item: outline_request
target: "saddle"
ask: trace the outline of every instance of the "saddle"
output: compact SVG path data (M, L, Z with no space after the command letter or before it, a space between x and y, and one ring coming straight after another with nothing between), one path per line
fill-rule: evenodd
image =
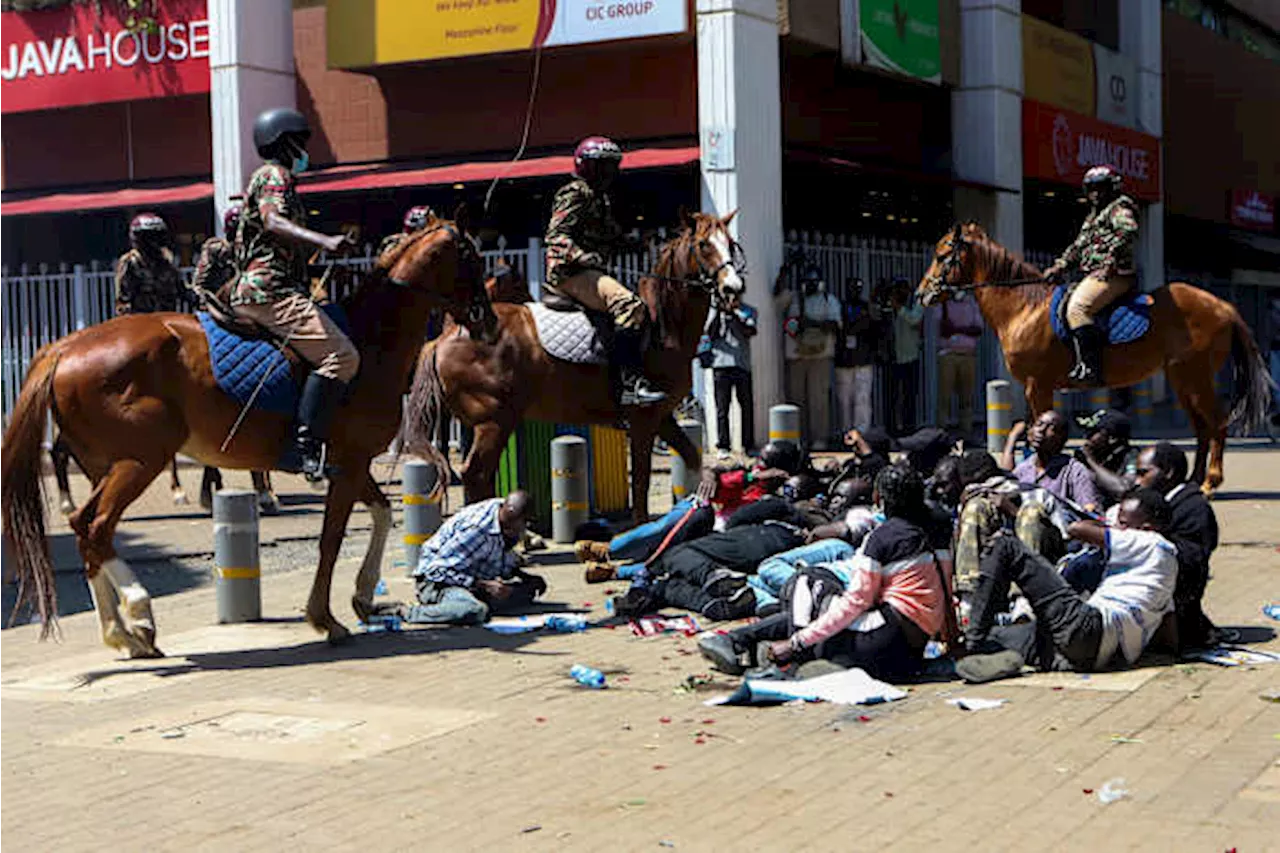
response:
M1136 288L1118 298L1100 312L1095 318L1096 325L1107 331L1109 344L1122 344L1135 341L1143 337L1150 329L1150 310L1155 301L1149 294L1138 292ZM1068 299L1076 284L1060 285L1054 289L1051 299L1050 313L1053 331L1057 337L1065 342L1069 340L1069 329L1065 315Z
M600 365L607 364L614 326L612 318L604 313L586 310L578 303L566 297L544 290L540 302L524 303L532 315L540 342L546 352L553 358L570 363Z

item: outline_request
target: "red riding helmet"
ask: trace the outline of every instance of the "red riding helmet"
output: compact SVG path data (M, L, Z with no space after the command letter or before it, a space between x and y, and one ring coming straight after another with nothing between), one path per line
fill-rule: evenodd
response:
M241 204L232 204L224 211L223 218L224 234L233 238L238 228L238 224L242 209Z
M601 168L617 170L623 158L621 148L609 138L601 136L592 136L581 141L576 148L574 154L574 172L580 177L589 180L596 176Z
M1085 191L1095 188L1103 189L1108 188L1116 192L1120 191L1123 186L1123 177L1119 170L1110 165L1099 165L1089 169L1084 176L1082 184Z
M129 232L130 237L153 237L166 234L168 230L167 225L161 217L154 213L146 212L137 215L130 221Z
M421 205L410 208L406 213L403 220L403 229L404 233L410 233L424 227L433 214L433 210L429 206Z

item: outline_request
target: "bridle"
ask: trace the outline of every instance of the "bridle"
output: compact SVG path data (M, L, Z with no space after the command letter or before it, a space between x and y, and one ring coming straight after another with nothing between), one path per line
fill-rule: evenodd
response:
M939 273L926 273L922 280L929 292L938 296L974 291L980 288L1010 288L1045 283L1045 278L1039 277L1004 281L960 282L952 280L953 273L961 271L963 267L962 247L967 247L971 244L964 238L961 228L958 224L953 231L951 245L944 257L934 256L940 267Z

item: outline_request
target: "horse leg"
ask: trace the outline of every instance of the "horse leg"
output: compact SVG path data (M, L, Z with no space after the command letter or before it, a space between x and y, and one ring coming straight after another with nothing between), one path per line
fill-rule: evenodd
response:
M178 469L178 465L175 454L171 461L171 491L173 502L175 506L184 506L188 504L188 499L180 483Z
M1173 386L1179 402L1191 421L1197 437L1197 452L1189 482L1199 482L1202 492L1210 497L1223 480L1223 454L1226 438L1226 421L1213 386L1213 374L1209 365L1192 363L1166 368L1166 374Z
M219 469L212 466L205 466L203 471L201 487L199 495L199 505L207 512L212 512L214 492L223 489L223 480Z
M372 476L367 474L359 498L369 509L374 524L368 548L356 578L355 593L352 599L353 610L362 621L366 621L373 611L373 601L377 585L380 578L385 547L392 525L392 513L389 502Z
M1052 384L1036 380L1028 377L1024 383L1024 394L1027 407L1027 422L1032 423L1040 414L1053 408L1053 401L1054 389Z
M511 429L493 420L475 426L473 443L467 457L461 477L463 482L465 500L467 504L493 497L496 491L495 477L499 460L510 434Z
M60 435L53 443L50 450L50 454L60 498L59 504L60 510L64 516L68 516L77 510L70 492L69 475L68 469L70 457L70 449Z
M163 654L155 646L156 629L149 594L127 563L117 555L113 543L115 530L125 509L142 494L163 468L163 463L150 463L129 459L115 462L100 481L85 506L71 517L70 524L75 531L103 628L103 642L120 649L120 641L127 645L131 657L159 657ZM124 616L123 631L120 636L113 631L121 610ZM108 619L103 612L109 606L113 615ZM120 608L115 608L116 596L122 604Z
M652 463L652 453L655 434L655 426L636 416L632 421L630 433L631 489L633 519L637 525L649 521L648 502ZM677 429L684 441L688 441L681 431ZM673 439L666 439L678 448ZM693 457L697 459L696 449Z
M261 514L272 516L279 514L280 509L278 500L273 490L269 472L263 471L252 471L251 476L258 499L258 503Z
M306 609L307 622L318 631L326 633L330 643L337 643L349 638L350 632L333 617L330 607L330 596L333 570L353 505L361 491L364 477L368 476L366 463L362 474L357 467L354 472L347 465L347 471L330 481L320 542L319 562Z

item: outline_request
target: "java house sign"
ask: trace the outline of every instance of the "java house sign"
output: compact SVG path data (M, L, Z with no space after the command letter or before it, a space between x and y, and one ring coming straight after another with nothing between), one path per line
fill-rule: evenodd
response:
M1023 100L1023 136L1024 174L1028 177L1060 183L1079 185L1088 169L1098 165L1113 165L1124 175L1126 190L1132 196L1148 201L1160 201L1161 140L1150 135L1035 101Z
M114 15L114 4L77 3L51 10L0 13L0 112L11 113L209 92L209 66L210 34L205 0L162 0L154 17L156 26L142 32L132 32Z

